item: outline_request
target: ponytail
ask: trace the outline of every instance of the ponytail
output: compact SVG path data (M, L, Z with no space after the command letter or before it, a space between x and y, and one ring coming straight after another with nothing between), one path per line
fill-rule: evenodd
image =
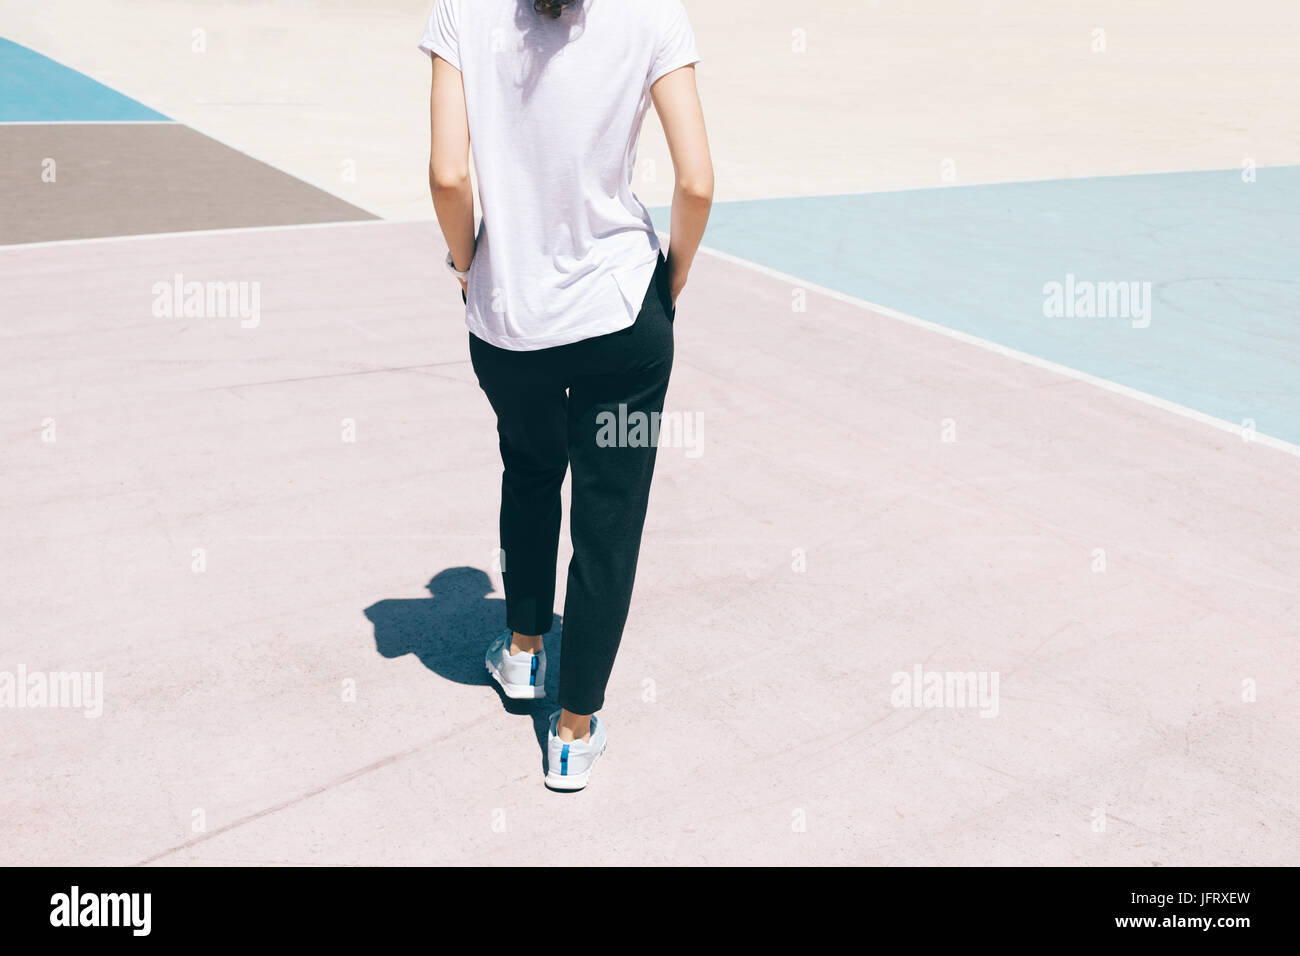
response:
M575 0L533 0L533 5L536 12L544 16L548 16L553 19L557 19L561 16L563 9Z

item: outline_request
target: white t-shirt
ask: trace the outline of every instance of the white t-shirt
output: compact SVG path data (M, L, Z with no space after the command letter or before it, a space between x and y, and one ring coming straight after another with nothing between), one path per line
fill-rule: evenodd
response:
M566 344L633 325L654 272L661 248L648 212L633 192L631 182L642 121L650 103L649 87L665 73L700 60L682 0L578 0L555 19L536 13L530 0L437 0L418 48L442 58L462 73L471 143L482 213L468 284L466 323L475 336L506 350L531 350Z

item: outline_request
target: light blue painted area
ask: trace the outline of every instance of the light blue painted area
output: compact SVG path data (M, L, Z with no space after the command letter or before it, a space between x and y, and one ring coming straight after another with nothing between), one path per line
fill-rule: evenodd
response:
M82 74L12 41L0 37L0 122L55 122L162 121L168 118Z
M1252 419L1258 431L1300 445L1300 167L1258 168L1255 182L1244 182L1241 170L1158 174L715 204L705 241L708 247L1166 399L1234 423ZM1150 282L1149 326L1139 316L1046 317L1044 285L1065 282L1069 273L1079 282ZM653 210L657 228L667 231L667 209Z

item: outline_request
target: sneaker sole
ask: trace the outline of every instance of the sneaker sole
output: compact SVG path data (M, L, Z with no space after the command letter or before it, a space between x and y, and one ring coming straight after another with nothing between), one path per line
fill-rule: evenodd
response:
M498 669L490 663L485 662L487 671L506 696L512 699L540 699L545 697L545 690L543 686L514 684L504 681Z
M607 748L607 743L593 760L592 766L584 773L571 775L562 775L552 772L548 772L544 780L545 784L553 790L574 791L583 789L588 785L591 773L598 758L603 755Z

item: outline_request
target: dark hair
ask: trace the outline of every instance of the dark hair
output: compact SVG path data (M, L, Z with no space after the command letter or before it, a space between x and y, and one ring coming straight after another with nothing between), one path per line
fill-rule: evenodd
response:
M575 1L573 0L533 0L533 5L536 12L554 19L556 19L560 17L565 7Z

